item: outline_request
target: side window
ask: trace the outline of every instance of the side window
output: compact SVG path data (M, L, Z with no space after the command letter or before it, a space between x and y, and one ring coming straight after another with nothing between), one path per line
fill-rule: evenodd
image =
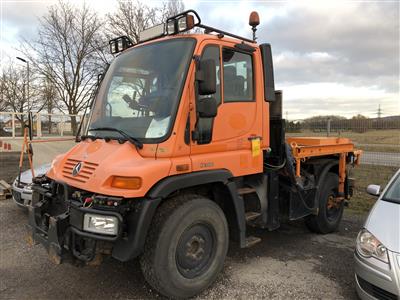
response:
M221 102L221 94L220 61L220 51L218 46L209 46L204 49L202 56L202 59L211 59L215 61L216 69L216 76L217 80L216 89L216 93L211 95L203 96L198 96L202 98L207 97L214 97L218 106ZM211 142L212 136L213 118L199 118L196 127L199 135L197 142L199 144L206 144Z
M252 101L254 100L253 91L253 71L252 56L248 54L243 53L232 50L233 49L223 48L223 73L224 89L224 102L233 102Z

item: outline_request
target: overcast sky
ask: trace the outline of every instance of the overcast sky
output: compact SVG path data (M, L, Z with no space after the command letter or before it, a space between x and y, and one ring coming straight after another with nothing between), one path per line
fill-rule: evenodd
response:
M250 37L252 32L247 24L249 13L254 10L258 11L261 21L257 34L259 43L269 42L272 46L274 59L276 89L283 89L285 114L292 120L317 115L335 114L350 117L359 113L367 116L375 117L379 103L384 116L400 114L399 74L400 38L399 15L399 1L232 1L214 1L188 0L184 2L187 9L192 8L198 11L204 24L245 36ZM37 35L38 18L46 13L47 7L54 1L15 1L1 0L1 60L4 64L6 56L14 57L18 54L15 49L22 37L29 38ZM97 0L87 2L103 15L116 9L116 0ZM160 4L155 1L145 1L153 5ZM82 1L72 1L78 4Z

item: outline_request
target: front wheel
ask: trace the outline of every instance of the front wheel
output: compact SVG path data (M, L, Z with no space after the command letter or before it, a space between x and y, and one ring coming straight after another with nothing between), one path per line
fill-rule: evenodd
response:
M319 193L319 206L318 215L314 215L306 217L305 221L306 225L311 231L324 234L330 233L336 231L339 225L342 218L344 207L344 201L337 201L339 180L338 175L329 172L326 176Z
M228 228L226 219L222 210L217 204L206 198L196 195L183 195L168 200L159 207L154 218L146 241L144 253L141 258L141 266L143 274L148 283L160 293L171 298L187 298L196 295L213 283L218 274L222 270L228 247Z

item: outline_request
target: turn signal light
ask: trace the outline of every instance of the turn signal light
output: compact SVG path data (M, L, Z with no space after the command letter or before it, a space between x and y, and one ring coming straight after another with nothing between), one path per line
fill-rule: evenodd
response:
M140 177L128 177L118 176L114 176L112 180L111 186L116 188L125 189L139 189L141 186L142 181Z

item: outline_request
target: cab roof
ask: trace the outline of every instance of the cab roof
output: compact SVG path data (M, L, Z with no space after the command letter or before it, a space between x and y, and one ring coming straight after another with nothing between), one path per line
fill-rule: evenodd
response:
M121 52L127 49L140 44L147 44L156 41L161 41L176 38L193 38L199 41L207 39L213 39L221 41L239 42L248 47L253 47L257 45L255 35L255 27L259 24L255 25L250 19L250 25L252 26L253 34L253 40L243 37L202 24L200 17L195 10L188 10L171 17L167 19L166 23L159 24L145 30L140 33L140 40L138 43L134 44L130 38L126 36L122 36L109 41L111 53L114 54ZM204 29L205 32L201 34L188 34L186 33L196 27Z

